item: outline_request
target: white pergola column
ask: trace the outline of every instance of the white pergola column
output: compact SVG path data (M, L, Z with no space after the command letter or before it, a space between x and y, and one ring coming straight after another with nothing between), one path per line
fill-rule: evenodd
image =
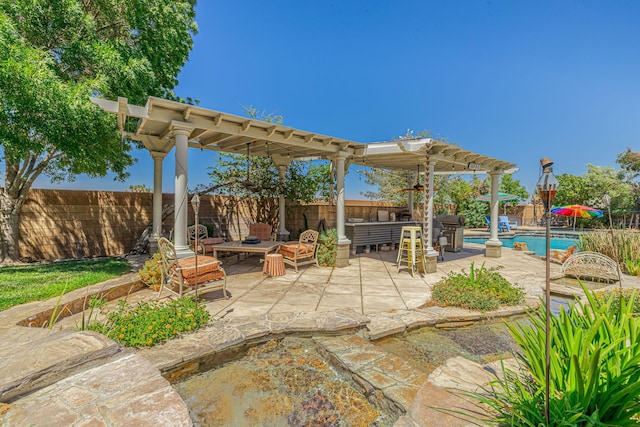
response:
M151 151L150 154L154 162L154 173L153 196L153 208L152 231L150 239L150 243L156 244L158 239L162 236L162 165L163 161L166 156L166 153L157 151ZM155 246L153 251L155 253Z
M490 228L490 237L485 244L485 253L486 257L497 258L501 258L501 252L502 242L498 239L499 205L498 201L499 179L501 172L496 171L488 173L491 178L491 190L490 213L490 219L491 223Z
M349 154L340 151L333 159L336 169L336 185L337 189L336 210L336 227L338 239L336 262L336 267L345 267L349 265L349 249L351 242L346 236L345 227L345 194L344 183L346 164L345 162Z
M335 158L336 167L337 195L336 218L336 225L338 237L338 244L349 244L352 242L346 237L345 228L345 194L344 189L345 167L345 161L347 157L346 153L340 152Z
M277 239L280 240L286 241L290 235L290 232L286 228L285 224L286 206L285 196L283 194L279 194L278 209L279 207L279 226L277 234L278 235ZM278 169L280 181L281 185L285 180L285 176L287 165L277 164Z
M426 249L425 258L426 264L424 267L426 273L433 273L437 272L437 262L438 254L433 247L432 229L433 231L434 183L435 167L436 161L431 158L431 154L428 148L425 155L425 161L424 165L425 173L424 200L423 210L424 214L423 221L423 228L424 232L423 241L426 239Z
M191 132L191 128L179 126L174 126L173 133L175 140L175 176L174 223L174 245L177 257L180 258L193 255L187 241L188 195L188 138Z

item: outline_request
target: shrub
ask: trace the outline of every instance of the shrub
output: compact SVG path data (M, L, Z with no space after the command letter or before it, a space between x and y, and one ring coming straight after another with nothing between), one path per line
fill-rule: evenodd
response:
M335 266L337 251L337 247L338 237L336 229L329 229L324 231L319 235L318 240L317 258L319 266L330 267Z
M435 284L432 290L432 300L441 306L455 306L484 312L498 309L500 305L516 305L522 303L524 299L524 292L510 283L496 271L502 267L485 268L484 264L477 270L472 262L468 274L463 270L459 273L451 272L443 279Z
M631 270L640 263L639 255L640 253L640 232L629 230L611 230L613 231L581 233L580 238L579 249L583 251L591 251L600 253L609 257L616 261L628 274L634 274Z
M636 417L640 410L640 358L640 319L632 317L633 295L628 304L624 301L618 309L614 307L615 294L602 302L583 286L589 300L586 304L580 303L568 312L562 310L558 316L552 316L550 334L550 377L549 416L552 426L578 426L639 425ZM495 425L544 426L545 384L546 311L542 308L529 315L530 325L509 326L511 333L523 352L517 356L525 370L516 373L503 368L503 377L492 384L488 394L474 393L469 395L494 409L497 416L485 424Z
M89 325L88 329L99 332L127 347L137 347L152 346L176 336L180 333L197 329L209 320L210 314L203 305L198 305L195 299L188 297L184 297L173 301L165 302L141 302L134 308L123 300L119 302L118 310L107 315L107 321L103 323L96 323Z
M162 277L162 264L161 256L160 252L156 252L151 259L147 260L143 266L138 272L141 279L145 284L151 287L155 291L159 290Z
M617 313L620 311L622 302L627 305L631 304L631 314L636 317L640 316L640 298L635 298L631 299L634 294L634 290L632 289L617 288L610 291L597 294L597 299L600 304L607 304L612 296L614 297L610 303L610 308L613 313Z

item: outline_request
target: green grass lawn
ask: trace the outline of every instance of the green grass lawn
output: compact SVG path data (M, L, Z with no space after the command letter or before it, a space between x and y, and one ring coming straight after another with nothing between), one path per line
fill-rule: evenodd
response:
M99 283L131 271L130 266L124 258L111 258L101 260L69 261L41 264L0 267L0 311L5 310L13 306L23 304L28 302L48 299L76 289Z

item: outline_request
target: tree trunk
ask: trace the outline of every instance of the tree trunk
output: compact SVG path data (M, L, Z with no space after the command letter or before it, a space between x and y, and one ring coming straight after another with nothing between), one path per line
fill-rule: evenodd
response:
M26 197L18 197L17 199L10 197L4 189L0 189L0 264L10 264L20 261L19 254L19 224L20 214Z

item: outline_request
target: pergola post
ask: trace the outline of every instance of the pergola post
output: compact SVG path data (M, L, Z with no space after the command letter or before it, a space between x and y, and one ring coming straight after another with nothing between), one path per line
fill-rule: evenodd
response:
M162 164L165 157L166 157L166 153L157 151L151 151L150 154L154 162L154 173L153 196L153 206L152 231L149 242L149 253L154 254L157 250L157 242L162 234Z
M285 222L286 208L286 203L284 194L279 194L278 204L279 212L279 225L277 233L277 240L281 241L285 241L289 239L290 233L286 228ZM282 185L285 181L285 175L288 164L282 164L276 163L278 169L280 182Z
M490 239L487 240L485 244L485 256L491 258L501 258L501 253L502 243L498 237L499 210L498 197L500 171L493 171L488 173L491 178L491 190L490 213Z
M177 257L181 258L194 255L193 251L189 248L187 240L188 198L188 137L192 129L185 126L173 126L173 133L175 140L175 189L174 210L175 214L174 219L174 245Z
M344 189L345 167L345 161L348 156L348 154L344 152L340 152L333 158L336 165L336 183L337 187L336 214L336 226L338 237L336 267L345 267L349 265L349 249L351 242L346 236L345 227L345 196Z
M423 213L424 211L423 224L424 232L426 235L426 255L425 253L426 264L424 267L426 273L433 273L437 271L437 261L438 253L434 250L433 245L432 232L433 228L434 188L435 161L431 159L430 149L427 147L424 166L425 166L426 182L424 188L424 202Z

